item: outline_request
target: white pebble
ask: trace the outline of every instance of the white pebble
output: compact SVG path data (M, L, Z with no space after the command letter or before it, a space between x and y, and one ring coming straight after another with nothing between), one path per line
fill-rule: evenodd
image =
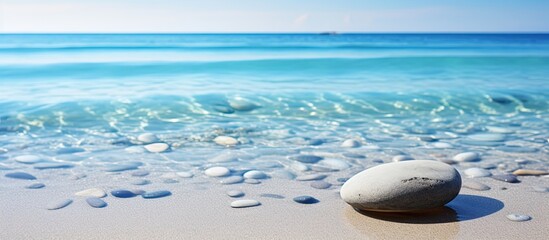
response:
M515 214L510 214L506 216L509 220L513 221L520 222L531 220L531 217L527 215Z
M469 168L464 170L464 174L471 178L472 178L488 177L492 175L489 171L481 168L477 168L475 167L473 168Z
M233 146L238 144L238 140L235 139L235 138L227 136L219 136L214 139L214 142L220 145L227 146Z
M91 188L89 189L88 189L75 193L76 196L93 197L102 198L108 195L106 193L104 190L97 188Z
M353 139L348 139L343 142L342 141L341 147L350 148L355 148L360 147L361 143Z
M474 152L463 152L465 153L460 153L454 156L453 159L454 160L460 162L469 162L479 160L480 157L478 153Z
M257 206L261 204L257 200L249 199L245 199L243 200L238 200L234 201L231 203L231 207L236 208L243 208Z
M15 161L21 163L27 164L31 164L38 163L38 162L42 161L42 158L38 156L34 155L22 155L14 158Z
M156 135L155 135L151 133L144 133L140 135L139 135L137 139L139 141L146 144L158 142L159 140Z
M191 178L195 175L193 173L189 172L178 172L176 173L179 177L186 178Z
M165 143L152 143L154 144L149 144L144 146L145 149L150 152L157 153L163 152L169 149L169 145Z
M245 193L239 190L229 190L231 191L227 191L227 195L234 198L239 197L241 197L245 195Z
M247 179L263 179L267 178L267 176L264 172L255 170L252 170L245 173L244 173L243 177Z
M228 168L224 167L212 167L207 169L203 172L208 176L213 177L222 177L226 176L230 174L230 170Z

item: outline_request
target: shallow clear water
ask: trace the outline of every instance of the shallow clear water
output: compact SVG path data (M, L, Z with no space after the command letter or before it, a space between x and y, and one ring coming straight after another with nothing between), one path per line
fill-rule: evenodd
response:
M481 153L483 161L463 166L482 166L496 173L510 171L529 163L529 168L546 169L549 161L549 35L359 34L328 36L308 34L266 35L0 35L0 169L25 169L29 171L60 171L65 169L38 170L13 160L17 155L32 154L41 156L47 161L71 163L71 172L100 172L113 163L137 161L142 169L160 172L187 171L199 173L205 168L214 165L228 166L236 176L248 169L260 169L270 174L284 169L296 175L320 172L333 176L346 177L367 167L391 160L394 155L410 155L417 159L451 159L454 154L471 150ZM160 154L147 153L136 137L145 132L153 133L170 146L170 150ZM299 154L312 154L325 157L324 161L314 164L302 164L289 158ZM212 140L218 136L231 136L239 140L238 146L229 148L215 144ZM362 146L355 148L344 148L340 146L345 139L356 139Z

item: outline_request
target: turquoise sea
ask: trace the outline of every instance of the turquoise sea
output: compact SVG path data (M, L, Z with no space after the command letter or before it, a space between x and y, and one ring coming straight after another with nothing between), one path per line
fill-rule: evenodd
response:
M46 176L46 171L86 172L89 177L104 171L142 169L159 173L187 171L197 174L211 166L222 165L231 168L231 174L237 176L250 169L262 170L271 177L282 176L288 177L317 172L347 177L367 167L392 160L394 156L403 155L419 159L450 160L455 153L476 151L482 155L484 167L495 172L511 171L527 163L533 168L546 168L549 161L549 34L349 34L331 35L307 34L0 34L0 171L18 170ZM142 133L152 133L158 138L153 141L169 144L169 149L160 153L148 153L138 137ZM43 162L39 167L15 161L20 155L36 155ZM226 147L213 142L217 136L231 136L239 142L236 146ZM295 161L295 156L312 154L325 159L317 163ZM342 142L351 138L360 144L352 148L342 147Z

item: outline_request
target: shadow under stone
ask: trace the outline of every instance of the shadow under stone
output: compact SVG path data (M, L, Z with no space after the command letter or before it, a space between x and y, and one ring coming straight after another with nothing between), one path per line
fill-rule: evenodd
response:
M460 194L452 201L445 206L442 207L419 212L378 212L357 210L360 214L377 219L387 221L403 223L420 224L424 224L445 223L471 220L487 216L501 210L504 206L503 202L492 198L481 196Z

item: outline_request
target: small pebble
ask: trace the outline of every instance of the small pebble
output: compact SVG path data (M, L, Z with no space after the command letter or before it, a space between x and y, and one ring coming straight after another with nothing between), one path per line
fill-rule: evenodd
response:
M221 184L227 185L241 183L245 180L244 179L242 176L228 176L230 177L225 178L220 181Z
M102 208L107 206L107 203L100 198L94 197L90 197L86 199L86 201L91 207L98 208Z
M113 190L115 191L111 191L111 195L112 195L119 198L128 198L135 197L136 195L134 192L126 190Z
M506 182L511 183L518 183L520 182L515 175L511 174L500 174L496 175L493 175L492 178L497 180Z
M290 159L298 161L304 163L316 163L319 161L323 159L323 157L321 157L313 155L297 155L299 156L294 156L290 158Z
M296 177L296 180L301 181L306 181L321 180L327 177L327 175L321 174L307 174L309 175L304 175Z
M324 181L315 181L311 183L311 187L318 189L327 189L331 187L333 185L329 183Z
M47 207L48 210L55 210L63 208L69 205L73 202L71 199L66 199L62 200L50 203Z
M474 152L463 152L465 153L460 153L454 156L453 159L454 160L460 162L470 162L479 160L480 158L479 154Z
M165 143L152 143L154 144L149 144L144 146L145 149L150 152L154 153L158 153L163 152L169 149L169 145Z
M463 181L462 187L474 190L481 191L486 191L492 189L487 185L479 182L473 181L465 181L464 183Z
M219 136L215 138L214 141L216 144L226 146L234 146L238 144L238 140L232 137L226 136Z
M257 184L261 183L259 180L255 179L245 179L244 182L248 184Z
M227 191L227 195L234 198L242 197L246 194L245 193L239 190L229 190L231 191Z
M212 167L210 168L209 168L204 171L205 175L212 177L222 177L226 176L230 174L230 170L228 168L224 167Z
M97 188L91 188L89 189L88 189L75 193L76 196L94 197L98 198L102 198L107 196L107 194L104 190Z
M31 184L25 187L25 188L30 189L39 189L45 187L45 184L41 183L34 183L32 184Z
M135 185L140 185L140 186L149 184L152 183L148 180L144 179L133 179L135 180L131 180L130 183L130 184Z
M349 178L337 178L336 181L343 183L347 181Z
M65 147L63 148L57 149L56 153L59 154L70 154L83 152L87 151L85 149L78 147Z
M218 112L227 114L231 114L235 112L236 111L232 108L228 106L218 105L216 106L214 106L213 109Z
M242 98L237 98L229 100L229 105L234 109L240 111L251 111L260 107L259 105Z
M489 171L481 168L469 168L464 170L464 174L471 178L472 178L488 177L492 175Z
M158 142L159 140L157 136L151 133L143 133L137 137L137 140L143 143L148 144Z
M366 158L366 156L361 154L353 153L343 153L342 155L345 157L349 158L353 158L362 159Z
M12 172L14 173L9 173L5 174L5 177L16 179L27 180L34 180L38 179L34 176L30 174L23 172Z
M510 214L506 216L509 220L519 222L527 221L531 220L531 217L527 215L515 214Z
M250 207L259 206L261 203L256 200L250 199L245 199L243 200L237 200L232 202L231 205L232 208L245 208Z
M160 190L158 191L146 192L142 194L142 197L146 199L148 199L159 198L169 196L173 194L169 191L165 190Z
M452 148L454 146L449 143L443 142L436 142L431 145L435 148L442 149Z
M519 169L515 171L514 170L513 175L522 176L536 176L545 175L549 174L549 172L541 170L522 169L521 169Z
M131 173L131 175L135 177L142 177L146 176L150 174L150 172L145 170L138 170Z
M177 172L176 175L180 176L178 177L187 178L191 178L195 175L191 172Z
M34 168L37 169L41 170L48 169L63 169L70 168L74 167L74 165L65 163L55 162L46 162L44 163L38 163L34 165Z
M342 141L341 147L348 148L355 148L360 147L361 143L353 139L348 139L343 142Z
M264 172L255 170L252 170L245 173L244 173L243 177L247 179L264 179L268 177Z
M260 194L260 197L272 198L277 199L284 199L285 197L281 195L277 194L263 193L265 194Z
M314 204L319 202L320 201L315 198L310 196L303 195L305 196L300 196L293 198L294 201L298 203L305 204Z
M34 164L39 162L43 160L41 157L34 155L22 155L14 158L15 161L20 163L27 164Z

